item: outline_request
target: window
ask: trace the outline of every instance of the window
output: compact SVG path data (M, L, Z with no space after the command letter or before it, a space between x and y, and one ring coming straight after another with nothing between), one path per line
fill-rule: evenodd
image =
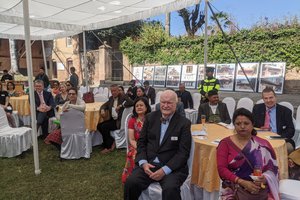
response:
M66 47L72 47L72 36L70 36L66 38Z

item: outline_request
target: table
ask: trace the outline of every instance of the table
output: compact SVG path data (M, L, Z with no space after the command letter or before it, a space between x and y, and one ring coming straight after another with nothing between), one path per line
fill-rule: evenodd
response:
M23 95L19 97L10 97L10 101L9 101L11 104L13 108L13 109L18 111L18 115L25 116L26 116L30 115L30 111L29 96L27 95Z
M220 125L216 124L206 124L208 134L207 139L203 140L197 138L197 136L193 136L195 143L194 156L193 160L192 173L191 183L209 192L219 191L220 186L220 180L217 169L216 149L217 144L211 143L217 139L222 139L233 134L233 130L228 129ZM288 168L287 153L286 144L284 140L268 140L271 144L275 151L279 168L279 178L284 179L288 178ZM265 136L278 135L271 132L258 132L258 136L266 139ZM192 125L192 131L198 130L202 130L202 124Z
M105 103L103 102L96 102L92 103L86 103L85 116L85 123L86 129L88 129L90 131L96 131L97 129L97 124L102 121L102 118L99 111L101 106Z

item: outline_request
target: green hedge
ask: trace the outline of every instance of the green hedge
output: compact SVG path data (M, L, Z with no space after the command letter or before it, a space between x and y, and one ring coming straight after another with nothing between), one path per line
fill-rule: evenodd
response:
M204 37L201 36L193 38L185 37L170 37L166 35L161 25L145 25L142 29L139 38L132 38L128 37L121 42L121 48L124 54L127 55L132 65L133 64L158 63L167 65L172 64L197 63L204 63L203 57L204 51ZM292 27L287 27L272 29L266 29L258 28L250 30L243 30L237 33L228 35L228 39L235 51L241 63L242 62L286 62L288 68L296 68L300 69L300 26L296 26ZM236 61L226 42L221 34L218 35L210 36L208 40L208 63L235 63Z

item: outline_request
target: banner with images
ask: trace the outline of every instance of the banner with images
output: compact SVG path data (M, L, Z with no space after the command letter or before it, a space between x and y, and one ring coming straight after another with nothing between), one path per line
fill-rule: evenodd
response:
M216 78L219 80L220 84L220 90L233 91L234 82L235 72L235 68L236 64L232 64L234 63L230 64L217 64L216 67Z
M267 62L269 63L261 63L259 81L259 90L257 91L261 92L266 87L272 87L276 94L277 93L282 94L283 92L284 78L286 66L286 63L282 62L272 63Z
M169 65L167 69L167 79L166 86L169 87L177 87L177 88L179 87L181 72L181 65Z
M197 89L200 87L201 81L205 79L205 74L206 76L204 69L204 64L200 64L202 65L198 65L198 69L197 82ZM215 68L216 65L214 64L207 64L207 67L210 67ZM214 73L215 75L215 72Z
M196 86L197 70L197 65L184 65L182 66L181 83L184 83L186 88L195 88Z
M137 85L140 85L140 82L144 81L143 80L143 67L141 66L136 66L138 67L133 67L133 79L136 80Z
M237 66L236 75L235 91L246 91L253 92L251 86L249 85L251 84L254 89L255 92L256 90L258 77L259 63L241 63L242 66L250 82L251 83L249 84L249 83L240 66L239 65Z
M152 86L153 86L154 70L154 66L144 66L143 75L143 82L148 81L149 81L149 85Z
M167 66L155 66L154 77L154 86L156 86L165 87L166 75L167 70Z

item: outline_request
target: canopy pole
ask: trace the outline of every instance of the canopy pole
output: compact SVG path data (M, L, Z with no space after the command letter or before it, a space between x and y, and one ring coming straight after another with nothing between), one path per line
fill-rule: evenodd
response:
M47 60L46 62L47 57L46 59L45 49L44 42L45 41L41 40L42 45L43 57L44 64L45 68L45 72L48 77L49 77L48 73Z
M35 107L36 107L35 103L33 85L33 80L32 59L31 48L30 39L30 35L29 14L29 5L28 0L23 0L23 10L24 26L25 36L26 56L27 70L28 76L30 104L31 120L32 133L33 149L34 158L35 174L38 175L42 172L39 167L38 144L37 139L36 114Z
M85 85L87 89L87 91L89 91L89 87L88 74L87 64L86 49L86 38L85 31L83 31L83 55L84 53L83 57L83 61L85 76Z
M207 48L208 44L207 46L208 42L208 0L205 0L205 27L204 42L204 78L205 80L205 76L207 67L207 56L208 46Z

